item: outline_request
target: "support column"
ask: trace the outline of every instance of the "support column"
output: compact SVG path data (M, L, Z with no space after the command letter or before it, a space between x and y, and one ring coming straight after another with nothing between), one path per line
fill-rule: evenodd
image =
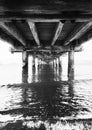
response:
M35 56L33 56L33 69L35 69Z
M59 76L59 59L58 57L56 61L57 65L57 76Z
M60 56L59 58L59 69L60 81L62 78L62 60Z
M69 81L73 81L74 79L74 50L72 48L72 50L68 52L68 79Z
M38 57L38 70L40 67L40 61Z
M55 68L57 68L57 59L55 59Z
M59 58L59 66L60 70L62 67L62 61L60 56Z
M53 59L52 64L53 70L54 68L54 61Z
M22 60L23 64L22 69L22 81L23 83L27 83L28 81L28 55L27 51L23 51L22 54Z
M33 59L32 66L32 81L35 82L35 74L36 70L35 61L35 55L33 55Z

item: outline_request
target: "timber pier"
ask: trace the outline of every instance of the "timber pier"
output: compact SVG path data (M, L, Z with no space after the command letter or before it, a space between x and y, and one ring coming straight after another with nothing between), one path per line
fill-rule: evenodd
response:
M42 60L48 64L50 63L54 66L52 67L58 66L62 69L62 62L60 58L63 54L68 53L68 70L67 77L68 75L68 80L74 80L74 53L77 52L82 51L81 45L91 38L92 38L92 1L90 0L76 0L78 1L72 0L21 0L0 0L0 38L4 40L8 43L12 45L11 51L12 53L21 52L22 54L23 70L22 72L23 82L27 82L28 74L28 56L31 55L35 58L36 56L38 59L38 66L40 66ZM33 66L35 70L35 63L33 60Z

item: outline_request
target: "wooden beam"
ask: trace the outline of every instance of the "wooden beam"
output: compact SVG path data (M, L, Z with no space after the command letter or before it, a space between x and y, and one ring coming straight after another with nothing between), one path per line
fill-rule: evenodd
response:
M42 48L32 48L34 49L30 48L32 49L27 49L26 52L31 53L35 54L33 53L37 54L40 53L41 54L45 54L50 53L48 54L52 56L53 55L54 55L52 51L53 50L57 55L61 55L63 53L69 52L72 50L68 47L59 47L59 45L57 49L57 47L49 48L50 49ZM11 48L11 53L18 52L23 52L23 49L21 48L17 49L19 48ZM74 52L78 52L82 51L82 46L79 46L74 48Z
M53 46L58 38L62 30L64 24L60 22L59 22L54 36L51 44Z
M26 41L22 35L19 31L14 25L14 24L10 23L0 22L0 27L4 29L5 30L15 38L24 46L26 46ZM13 26L10 25L12 24Z
M42 45L40 43L40 42L37 31L35 24L36 23L31 22L31 20L28 20L28 24L32 33L35 40L38 46Z
M92 39L92 27L90 30L86 32L83 36L82 35L78 41L80 45L81 44L82 44L91 39Z
M0 28L0 38L5 41L6 41L8 45L9 43L12 47L17 48L15 47L21 48L19 47L23 48L24 47L20 45L22 44L15 38L5 32L4 29Z
M53 14L46 14L48 13L44 14L29 14L31 13L26 11L26 13L22 11L23 12L16 12L18 11L14 12L13 11L11 12L12 11L8 12L7 10L7 12L0 14L0 21L7 21L16 20L14 19L19 20L30 20L31 17L31 22L59 22L61 20L67 20L65 21L70 20L70 21L75 20L77 22L88 22L92 21L92 13L78 13L76 16L76 13L69 11L71 12L67 11L65 13Z
M67 45L74 40L78 39L84 34L85 34L86 31L92 26L92 22L88 22L86 23L82 23L82 24L75 27L73 31L69 34L64 43L64 45Z

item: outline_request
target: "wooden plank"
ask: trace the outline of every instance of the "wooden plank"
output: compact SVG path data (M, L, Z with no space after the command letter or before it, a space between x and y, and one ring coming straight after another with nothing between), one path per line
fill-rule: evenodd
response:
M68 36L65 41L64 44L65 45L67 45L74 40L78 39L84 34L85 34L86 31L92 26L92 22L86 22L88 23L84 23L80 25L75 28L74 29Z
M64 24L60 22L59 22L54 36L51 44L53 46L58 38L62 30Z
M40 43L40 42L37 31L35 24L36 23L31 22L31 20L28 20L28 24L32 33L35 40L38 46L42 45Z
M3 22L0 22L0 27L4 29L5 30L14 37L24 46L26 46L26 42L24 38L16 27L14 25L13 27Z

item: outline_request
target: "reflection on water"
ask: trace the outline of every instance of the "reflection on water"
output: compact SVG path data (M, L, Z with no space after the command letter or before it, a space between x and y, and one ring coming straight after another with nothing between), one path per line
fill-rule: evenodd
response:
M6 124L10 122L12 123L21 121L22 123L22 125L29 121L38 122L40 121L46 123L46 122L50 123L54 122L53 123L61 120L76 119L92 118L92 93L91 89L92 81L90 82L86 82L87 84L86 86L84 82L78 83L80 82L76 82L75 85L71 84L66 83L68 82L63 82L61 83L57 81L48 81L50 82L43 81L43 82L27 84L19 84L3 86L0 87L0 122L2 122ZM30 122L29 125L31 125ZM87 90L86 88L87 86ZM79 90L80 88L80 92Z
M62 70L63 69L58 66L53 68L53 65L43 64L39 65L41 66L31 66L29 70L28 77L28 82L30 83L23 83L15 84L1 85L0 88L0 127L2 130L5 126L7 130L8 130L12 129L14 130L18 128L20 125L20 127L25 129L33 127L37 127L41 130L45 130L45 128L48 128L48 130L51 130L50 127L53 130L57 130L63 128L66 123L61 124L61 122L59 121L74 120L84 119L92 118L92 88L91 90L92 84L92 80L86 80L77 81L74 83L70 83L66 81L62 81ZM13 128L13 124L14 125L14 129Z

